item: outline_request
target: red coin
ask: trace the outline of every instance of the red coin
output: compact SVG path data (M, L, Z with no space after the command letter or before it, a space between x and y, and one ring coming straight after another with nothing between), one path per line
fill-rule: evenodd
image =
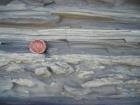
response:
M47 48L45 41L41 40L35 40L29 43L29 50L33 53L41 54L45 52Z

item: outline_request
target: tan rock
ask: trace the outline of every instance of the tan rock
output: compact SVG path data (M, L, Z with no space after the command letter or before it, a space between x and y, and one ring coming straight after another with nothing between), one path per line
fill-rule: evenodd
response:
M71 66L64 62L56 62L55 64L51 64L50 66L52 70L55 74L69 74L73 72L74 72L74 70Z
M82 87L86 88L97 87L103 86L106 85L110 85L119 84L123 83L123 81L112 78L100 78L102 79L97 79L90 81L87 82L82 84Z
M95 74L94 73L94 71L79 71L77 76L81 79L91 77L91 75Z
M33 81L28 79L24 79L20 78L21 79L13 79L12 82L17 84L23 86L31 87L35 85L35 83Z
M8 68L7 67L6 71L10 72L19 70L24 69L18 64L13 63L11 64L10 64Z
M44 75L46 77L50 77L51 75L52 74L48 71L47 67L43 67L35 69L35 71L34 71L36 75Z

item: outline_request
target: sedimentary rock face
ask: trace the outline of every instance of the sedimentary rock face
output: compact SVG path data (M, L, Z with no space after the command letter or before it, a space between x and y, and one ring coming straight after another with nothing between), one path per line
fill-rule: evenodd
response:
M138 0L87 0L88 2L93 3L100 3L105 4L103 3L107 4L111 4L115 6L124 5L125 4L138 5L140 4L140 1Z
M28 5L41 6L45 6L49 4L53 4L64 5L75 4L79 5L86 4L90 4L95 6L99 5L108 6L120 6L129 5L127 4L132 5L140 5L140 1L138 0L1 0L0 3L0 5L4 5L7 4L12 1L19 1L24 3Z

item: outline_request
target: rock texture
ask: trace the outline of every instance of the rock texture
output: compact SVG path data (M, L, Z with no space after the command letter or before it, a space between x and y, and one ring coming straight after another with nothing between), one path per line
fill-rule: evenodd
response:
M40 60L32 60L34 59L31 54L30 57L26 57L26 54L18 54L19 57L17 59L14 59L14 54L13 54L8 57L9 56L5 56L9 54L2 54L0 58L6 61L8 58L9 62L6 66L5 64L1 65L0 77L6 79L1 79L0 84L2 84L0 88L1 96L7 95L8 94L13 97L14 97L14 95L27 97L28 96L33 97L34 95L37 96L61 96L77 98L96 97L100 97L104 96L109 97L113 96L118 97L123 96L121 97L126 97L139 96L139 91L140 82L139 78L140 70L140 65L134 66L131 62L126 64L125 65L121 59L121 61L117 60L117 56L110 58L102 56L82 55L77 55L57 56L53 56L50 58L36 56L40 58ZM132 57L128 59L134 60L138 58L137 57ZM70 59L68 58L73 58L70 63L65 59ZM79 63L75 64L75 60L79 60ZM137 65L140 61L140 58L136 63ZM129 58L125 57L125 61ZM12 62L17 62L13 64ZM20 56L21 56L23 57L21 59ZM11 67L10 69L9 71L9 67ZM12 94L9 93L12 92Z
M121 103L122 98L136 98L140 97L140 19L139 2L135 0L12 0L4 5L0 5L0 97L7 97L10 99L11 97L28 98L26 99L37 97L37 99L40 97L50 98L55 97L60 97L79 100L80 99L91 100L103 98L103 99L110 98L118 98ZM46 41L49 49L43 54L33 54L29 53L28 44L32 39L41 39ZM127 103L131 103L129 99ZM72 100L68 102L71 104ZM1 4L3 0L1 0Z

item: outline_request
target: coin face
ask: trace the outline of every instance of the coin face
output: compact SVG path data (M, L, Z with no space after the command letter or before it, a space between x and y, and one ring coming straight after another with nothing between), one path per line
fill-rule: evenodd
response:
M45 52L47 48L47 46L45 42L46 41L40 40L33 40L33 41L29 43L29 48L30 52L34 53L41 54Z

